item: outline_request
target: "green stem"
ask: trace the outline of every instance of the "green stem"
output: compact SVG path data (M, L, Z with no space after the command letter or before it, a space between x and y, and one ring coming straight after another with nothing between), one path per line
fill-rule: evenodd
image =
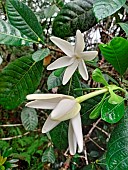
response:
M95 96L108 92L108 89L107 88L103 88L103 89L92 92L82 96L76 98L77 102L80 103Z

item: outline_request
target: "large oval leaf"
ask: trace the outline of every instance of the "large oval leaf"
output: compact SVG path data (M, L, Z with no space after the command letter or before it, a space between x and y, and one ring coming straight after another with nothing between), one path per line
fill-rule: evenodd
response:
M102 44L99 46L102 53L106 60L113 65L114 69L115 68L122 76L128 67L128 40L125 39L121 37L117 37L115 38L108 44Z
M30 39L28 39L24 37L22 37L20 31L12 26L6 22L0 19L0 44L11 45L17 46L26 45L27 43L33 41Z
M53 147L49 146L51 147L47 148L43 154L42 158L42 162L45 163L45 162L54 163L55 161L55 156Z
M107 122L110 123L116 123L123 117L124 113L124 102L123 102L119 104L110 104L108 98L104 103L101 109L101 118Z
M28 6L21 2L17 0L7 0L6 3L8 17L11 24L18 29L25 35L33 40L37 41L41 39L42 41L42 30L41 26L38 21L35 15L29 7L28 9Z
M38 118L36 110L33 108L24 108L21 113L21 117L22 123L25 129L29 131L33 131L37 126L38 124Z
M42 72L42 62L34 62L31 57L32 56L26 56L18 59L11 63L6 67L5 67L0 75L0 104L7 109L13 109L15 108L23 102L27 94L32 93L35 91L40 81Z
M126 0L96 0L94 4L94 9L95 15L98 20L105 18L108 16L112 15L113 14L117 11L125 4Z
M93 0L79 0L81 1L76 1L70 2L65 5L64 6L58 14L54 21L53 26L53 33L54 35L62 38L75 35L77 29L79 29L82 31L88 30L89 29L96 24L96 19L93 12Z
M128 170L128 106L125 112L125 116L124 117L115 128L111 135L110 140L109 140L107 148L106 161L108 168L108 170Z

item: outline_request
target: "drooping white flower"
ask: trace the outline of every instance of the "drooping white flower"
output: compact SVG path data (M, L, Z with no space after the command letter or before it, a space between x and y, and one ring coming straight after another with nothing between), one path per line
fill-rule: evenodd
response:
M83 52L85 45L84 38L80 30L77 30L76 35L75 46L72 45L68 42L64 40L57 37L52 36L51 38L50 38L52 42L60 48L66 55L58 59L52 63L47 67L48 70L52 70L64 67L67 67L64 73L63 81L62 84L65 85L69 80L72 76L76 69L78 68L79 72L84 80L88 80L88 72L84 61L88 61L92 60L97 56L98 52L96 51L89 51Z
M52 111L48 118L47 119L42 129L42 133L46 133L53 129L55 127L62 121L64 121L70 119L69 124L68 136L69 146L69 150L71 155L74 155L76 152L77 146L78 144L78 152L82 152L83 148L83 138L81 122L80 111L81 107L80 105L74 97L66 95L60 94L31 94L27 96L28 101L29 100L35 100L26 104L27 107L43 109L52 109Z

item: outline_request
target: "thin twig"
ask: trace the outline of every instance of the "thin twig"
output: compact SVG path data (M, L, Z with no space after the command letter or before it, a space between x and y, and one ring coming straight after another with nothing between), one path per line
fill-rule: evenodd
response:
M85 145L84 152L84 158L87 166L89 164L87 156L87 152L86 147Z
M9 124L7 125L0 125L0 127L11 127L20 126L24 126L21 124Z
M5 140L3 141L10 140L22 137L27 135L31 132L28 132L24 133L24 134L11 137L4 138L0 138L0 140Z
M91 138L89 136L89 140L94 143L97 147L103 151L104 151L106 150L99 145Z
M109 139L110 138L110 134L108 133L104 130L97 126L96 127L96 128L106 135Z

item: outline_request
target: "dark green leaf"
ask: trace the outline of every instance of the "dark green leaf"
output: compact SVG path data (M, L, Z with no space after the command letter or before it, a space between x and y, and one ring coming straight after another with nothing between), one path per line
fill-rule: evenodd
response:
M106 169L111 170L127 170L128 168L128 106L125 111L125 115L124 116L115 128L112 133L109 141L108 144L107 148L106 161L108 168Z
M68 144L68 132L67 134L68 130L68 127L66 123L65 122L61 122L60 124L51 131L50 132L51 137L55 147L61 150L63 150L67 148Z
M125 4L126 0L110 0L112 1L108 0L95 0L93 7L94 9L95 15L98 20L105 18L108 16L112 15L113 14L117 11Z
M101 109L101 118L107 122L110 123L116 123L123 117L124 113L124 102L123 102L119 104L111 104L108 102L108 98L104 103Z
M38 21L35 15L29 7L23 3L18 0L7 0L6 3L7 13L9 20L12 25L18 29L25 35L33 40L38 42L38 41L42 40L42 30L41 26Z
M38 118L36 110L33 108L24 108L21 113L21 120L24 127L27 131L31 131L35 130L36 126L37 128L38 122Z
M99 46L102 53L106 60L113 65L114 69L115 68L122 76L128 67L128 52L127 54L128 46L128 40L125 39L121 37L117 37L115 38L108 44L102 44Z
M45 162L54 163L55 161L55 156L54 152L53 147L49 146L51 147L47 148L43 154L42 158L42 162L45 163Z
M34 53L33 52L32 59L37 62L43 59L50 54L50 50L47 48L39 50Z
M48 90L52 89L53 88L61 85L62 83L63 76L65 69L66 68L61 68L59 69L58 69L52 72L48 78L47 82Z
M58 14L54 21L53 26L53 33L54 35L62 38L75 35L76 34L76 30L79 29L83 32L89 29L96 24L96 19L93 12L93 0L79 0L81 1L76 1L70 2L65 5L64 6Z
M6 22L0 19L0 44L11 45L19 46L24 45L28 44L27 43L32 41L33 43L33 41L24 37L22 37L20 31L15 28Z
M118 23L125 32L126 34L127 37L128 35L128 23Z
M39 84L41 78L42 72L42 62L33 62L32 57L30 56L26 56L15 60L15 61L11 63L6 67L5 67L0 75L0 104L7 109L13 109L20 105L25 99L27 94L33 93L36 89Z

